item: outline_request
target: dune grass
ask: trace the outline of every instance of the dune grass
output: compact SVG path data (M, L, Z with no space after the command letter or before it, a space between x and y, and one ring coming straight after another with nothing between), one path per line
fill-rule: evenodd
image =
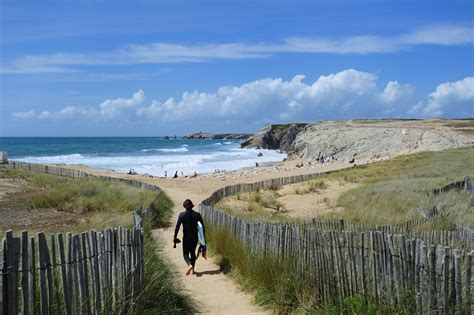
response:
M318 296L315 289L310 281L303 281L298 277L295 262L289 259L282 260L270 255L252 255L246 247L224 227L217 227L207 224L206 237L212 253L218 257L217 262L221 269L242 285L244 289L252 293L255 303L266 308L272 313L281 314L412 314L413 310L410 304L395 309L383 304L378 304L361 296L348 297L340 301L336 299L327 303L322 303L322 298Z
M433 222L433 226L424 226L423 229L452 229L452 223L456 223L474 227L474 196L461 191L452 191L435 196L431 194L432 190L462 179L467 175L474 179L474 147L451 149L434 152L425 152L401 156L393 159L365 165L359 165L350 169L325 175L315 179L301 183L295 189L294 193L298 195L318 193L327 189L327 182L338 181L341 185L356 184L356 187L341 193L332 207L335 211L319 217L327 219L337 219L342 218L350 222L361 222L369 224L395 224L416 218L421 218L421 212L426 212L435 205L444 218ZM237 198L247 202L246 211L225 206L226 202L220 202L216 207L232 214L248 220L265 221L295 221L295 219L284 215L284 211L273 213L261 210L268 204L278 204L278 191L263 191L257 190L252 192L239 194ZM229 199L237 197L232 195Z
M277 200L280 196L276 190L262 190L258 188L250 192L238 194L235 196L227 197L240 203L241 203L237 208L231 205L224 203L218 203L215 207L232 215L234 215L244 219L255 221L274 222L282 222L290 220L284 215L284 211L282 208L282 204Z
M132 222L131 211L143 205L151 204L157 196L156 192L140 189L124 183L115 182L93 177L71 178L19 170L3 169L0 173L0 178L19 180L36 192L32 194L18 194L11 202L18 205L17 211L21 211L31 218L39 217L38 223L33 222L26 228L32 233L41 231L46 232L57 232L61 231L80 232L84 230L94 229L98 230L113 226L129 226ZM44 208L59 212L51 220L42 222L40 217ZM17 231L26 227L20 223L19 227L13 224L7 228ZM159 215L157 220L167 220L171 214L167 217ZM61 216L62 211L65 215Z
M54 208L60 211L70 212L109 211L120 212L129 211L143 204L149 204L155 197L157 193L136 188L126 184L109 181L102 179L93 177L73 178L63 177L47 174L36 173L19 170L12 170L8 169L0 174L0 178L5 178L22 179L26 181L34 188L44 190L44 193L34 197L30 200L30 208Z
M145 270L143 290L134 302L133 314L185 314L196 313L197 306L194 300L187 292L182 289L176 279L176 274L170 265L163 257L160 247L152 237L149 229L146 228L144 238L144 254Z
M337 206L344 208L342 212L335 214L327 214L328 218L342 218L351 221L380 224L393 224L420 217L420 213L417 209L424 211L436 206L441 214L447 216L446 223L452 222L474 227L474 196L461 191L452 191L435 196L431 194L432 189L441 187L452 182L461 180L467 175L474 179L474 148L451 149L437 152L426 152L403 156L383 162L360 166L338 173L327 175L329 178L358 183L359 187L352 189L341 194L337 201Z

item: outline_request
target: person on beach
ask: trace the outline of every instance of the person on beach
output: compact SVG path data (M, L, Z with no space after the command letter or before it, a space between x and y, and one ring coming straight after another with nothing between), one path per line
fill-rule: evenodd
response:
M174 178L178 178L178 171L176 171L173 177Z
M188 267L186 274L187 275L195 274L194 270L196 258L196 248L198 241L198 232L197 228L198 222L201 222L203 229L204 237L205 233L204 223L200 213L193 210L194 205L190 199L186 199L183 203L183 206L186 210L180 213L176 225L173 240L174 244L179 243L179 239L177 239L177 235L179 231L181 225L183 225L183 239L182 243L183 251L183 257Z

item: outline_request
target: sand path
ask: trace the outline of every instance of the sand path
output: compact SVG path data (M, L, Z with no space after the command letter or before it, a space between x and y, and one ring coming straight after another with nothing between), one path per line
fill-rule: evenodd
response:
M182 248L179 244L176 249L173 249L172 242L174 231L174 226L163 230L154 230L153 235L160 240L163 245L163 252L167 257L178 269L178 274L182 276L181 282L185 288L192 296L196 298L199 307L198 311L207 314L263 314L265 310L252 304L252 296L240 290L236 283L222 273L218 265L216 265L211 257L206 260L199 258L196 263L196 270L197 274L194 276L185 276L184 273L187 268L182 257ZM175 205L174 211L173 222L176 222L179 212L183 210L181 206L183 200L187 198L192 199L194 204L200 204L203 196L178 189L172 189L164 188L165 192L173 201ZM178 237L181 238L181 230Z
M197 275L193 276L185 276L186 266L182 257L182 249L180 245L174 250L172 242L174 232L174 225L180 212L184 210L181 205L184 200L188 198L192 200L194 204L198 205L214 191L226 185L248 182L254 182L279 177L327 171L352 166L347 164L329 164L316 168L281 168L286 165L295 165L296 161L289 162L278 166L260 167L256 169L245 170L224 175L220 174L215 176L199 176L195 178L181 178L175 179L151 178L137 175L133 176L106 170L101 170L75 165L77 166L68 165L69 168L81 169L92 174L126 178L131 178L158 185L173 201L175 205L172 221L173 226L165 229L157 229L153 231L153 235L158 242L163 245L162 253L166 255L168 260L173 264L181 277L180 281L184 287L198 302L199 312L210 314L265 314L267 310L253 304L251 295L241 290L238 284L222 273L211 257L206 261L200 257L196 264Z

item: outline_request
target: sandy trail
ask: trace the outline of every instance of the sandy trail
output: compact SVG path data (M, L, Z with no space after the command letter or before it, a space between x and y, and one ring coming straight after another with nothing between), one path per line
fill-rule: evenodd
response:
M153 234L163 245L163 252L167 257L178 269L178 274L182 276L181 282L185 288L198 302L199 312L210 314L263 314L265 310L252 304L252 296L240 290L238 286L233 281L223 274L218 265L214 263L212 257L207 260L199 258L196 263L196 270L197 274L194 276L185 276L184 274L187 268L182 256L182 248L180 243L175 250L172 248L172 242L174 231L174 226L163 230L154 230ZM164 188L165 192L173 201L175 205L174 211L173 222L176 222L179 212L184 210L181 206L182 202L187 198L192 199L194 204L199 204L202 200L203 196L178 189L170 189ZM177 237L181 238L181 230Z
M262 167L224 174L209 175L192 178L165 179L155 177L151 178L143 176L129 175L108 170L101 170L75 165L68 165L68 168L76 168L97 175L105 175L114 177L131 178L158 185L174 202L173 224L170 228L153 230L153 235L158 242L163 245L162 253L166 255L168 260L173 264L181 277L180 281L184 287L198 302L199 312L209 314L265 314L267 310L253 304L251 295L241 290L238 284L222 273L211 257L206 261L200 257L196 264L196 276L185 276L186 265L182 257L182 248L179 244L175 250L172 243L174 231L174 225L180 212L184 210L181 205L185 199L191 199L195 205L198 205L214 191L226 185L248 182L254 182L279 177L320 172L336 169L346 168L353 165L345 164L329 164L316 167L298 168L293 167L299 161L291 161L274 166ZM181 238L181 230L178 237Z

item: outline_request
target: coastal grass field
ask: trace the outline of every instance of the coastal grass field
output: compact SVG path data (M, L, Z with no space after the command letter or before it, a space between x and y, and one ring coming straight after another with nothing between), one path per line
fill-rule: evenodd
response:
M83 231L119 226L131 227L132 223L132 211L141 205L149 205L150 216L144 225L144 259L145 263L144 288L133 304L133 314L156 314L165 310L170 313L193 313L196 308L192 298L184 292L176 281L173 269L161 253L160 245L151 237L151 229L169 226L173 205L172 201L164 194L136 188L123 183L117 183L93 177L79 178L70 178L3 168L0 171L0 182L2 194L0 198L0 234L11 229L17 234L22 230L27 230L31 233L42 231L46 233L63 232L79 233ZM120 314L121 303L116 308Z
M131 212L141 205L150 204L157 197L155 192L138 189L122 183L117 183L91 177L77 179L4 168L0 170L0 184L3 188L0 197L0 233L9 230L18 231L25 229L31 232L39 231L48 232L60 232L69 231L74 232L92 229L100 229L113 226L131 226Z
M396 224L415 218L419 218L435 205L443 218L423 228L429 229L450 229L453 223L474 227L474 197L462 191L451 191L435 196L431 194L432 189L441 187L452 182L461 180L466 176L474 177L474 147L467 148L451 149L434 152L425 152L407 155L371 164L361 165L346 170L325 175L313 180L287 186L274 190L258 190L229 197L219 202L216 207L232 214L248 219L266 221L295 221L313 218L337 219L342 218L350 222L361 222L371 224Z

